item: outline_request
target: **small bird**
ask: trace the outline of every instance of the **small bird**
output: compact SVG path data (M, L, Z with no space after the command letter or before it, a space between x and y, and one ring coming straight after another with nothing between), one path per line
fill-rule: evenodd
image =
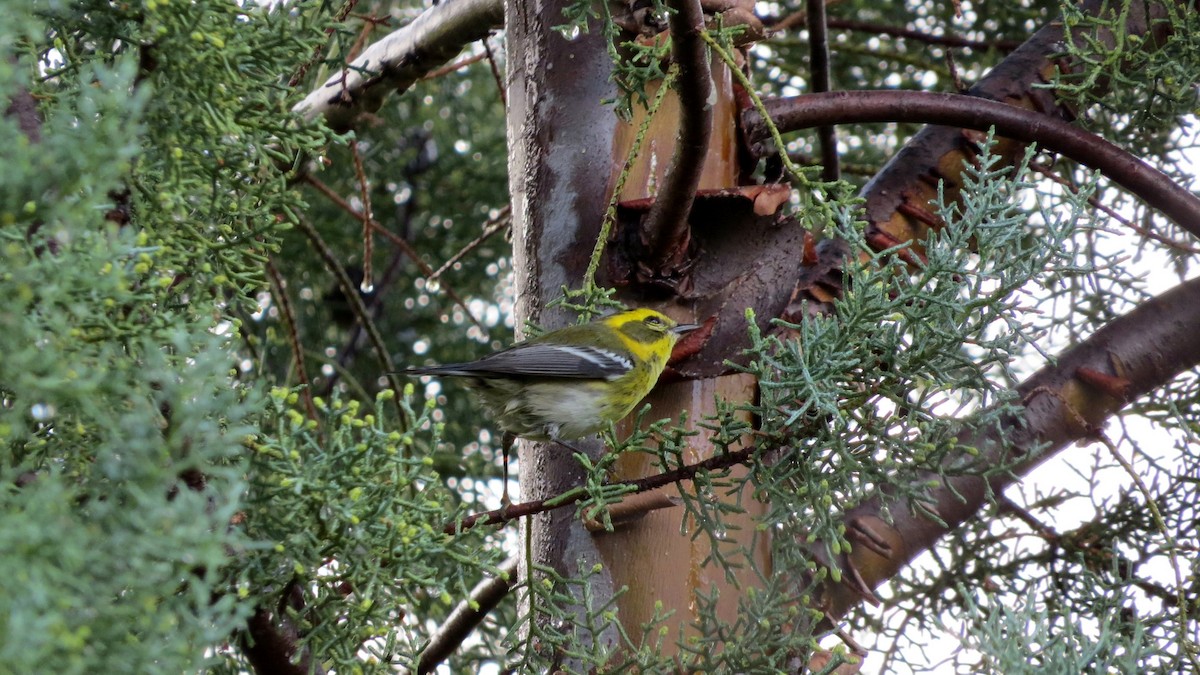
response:
M504 431L527 439L560 442L591 436L630 413L655 386L680 335L698 327L691 324L677 324L674 320L654 310L639 308L610 315L586 324L563 327L467 363L409 368L405 374L462 377L479 395L485 408ZM508 442L504 442L505 466L507 466Z

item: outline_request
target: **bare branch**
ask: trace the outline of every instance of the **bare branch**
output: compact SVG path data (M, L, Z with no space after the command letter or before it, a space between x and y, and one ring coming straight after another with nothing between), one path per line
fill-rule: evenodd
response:
M404 411L401 406L403 387L390 353L361 296L357 285L353 283L342 265L312 224L302 217L297 219L297 227L308 239L336 280L360 324L366 332L390 386L396 394L394 401L398 413L397 424L403 427L405 423Z
M913 40L924 44L980 50L994 49L1004 52L1009 52L1022 45L1020 41L1003 39L989 40L975 40L950 34L939 35L892 25L837 18L828 18L826 24L830 29L869 33ZM764 20L774 34L795 26L797 21L802 21L806 16L806 12L798 12L772 24Z
M511 227L512 223L511 205L504 205L495 217L486 222L480 235L470 242L444 262L441 266L426 278L427 282L434 281L457 263L464 257L492 236L501 231Z
M834 123L913 122L985 130L994 126L1000 135L1027 143L1037 142L1040 147L1062 154L1099 171L1196 236L1200 238L1200 199L1143 161L1104 139L1056 118L1015 106L971 96L926 92L873 91L815 94L771 101L765 107L782 132ZM745 128L753 150L761 156L770 152L766 125L756 111L750 110L745 115Z
M510 505L504 508L470 515L442 527L445 534L457 534L481 525L504 524L528 516L572 505L588 498L588 492L578 489L567 496L557 495L544 499L537 499ZM642 478L609 483L613 486L628 486L633 488L631 494L638 494L694 478L700 472L723 470L750 461L755 451L754 446L744 449L713 456L696 463Z
M417 669L418 674L430 673L459 647L466 638L500 602L507 595L515 581L517 573L517 558L508 559L501 567L497 575L483 579L471 591L469 601L464 601L459 603L432 637L425 649L421 654Z
M949 34L935 35L920 31L882 24L843 19L832 18L827 21L830 28L857 32L864 32L903 38L933 45L981 50L994 49L1001 51L1012 51L1021 45L1020 41L1002 39L992 40L973 40Z
M830 59L824 0L807 0L807 10L810 51L811 90L814 94L831 91ZM828 182L837 181L840 177L840 171L837 144L836 128L832 125L823 125L817 129L821 149L822 165L822 179Z
M680 104L680 128L670 166L666 172L662 188L643 225L651 268L657 270L676 267L686 254L688 240L688 218L703 169L712 127L712 76L705 45L700 35L704 28L704 16L698 0L674 0L669 20L673 58L679 68L678 93Z
M999 428L982 429L961 435L958 444L978 450L977 462L983 466L1016 466L985 478L975 475L944 476L924 471L912 477L913 484L934 486L919 503L885 492L848 511L843 518L849 532L859 540L838 567L859 570L865 589L829 582L825 585L825 609L832 620L844 616L868 592L899 572L911 560L934 545L938 539L978 513L988 502L989 496L998 494L1073 442L1093 437L1104 421L1134 399L1161 386L1200 363L1200 342L1194 338L1200 325L1200 279L1185 282L1104 326L1083 342L1068 350L1016 388L1026 407ZM1120 399L1079 379L1081 369L1111 373L1129 385ZM811 549L815 559L828 561L820 545ZM941 524L921 513L935 513L946 525ZM949 465L963 458L951 455L944 461Z
M339 207L357 220L365 220L369 227L382 235L397 246L399 250L409 257L427 278L434 276L434 271L429 264L424 261L410 243L377 221L357 211L343 198L322 182L311 175L307 174L302 179L315 188ZM460 307L468 319L478 328L486 334L487 329L472 313L465 302L449 284L442 284L443 289L451 300ZM364 277L369 283L373 280L366 278L364 272Z
M285 282L274 261L273 257L269 257L266 263L266 269L272 295L280 310L280 318L284 323L292 350L298 382L301 386L301 396L310 419L315 420L320 420L313 401L311 381L308 375L304 360L304 353L297 325L295 313L285 287Z
M499 0L442 0L425 11L410 23L370 46L359 56L295 106L294 110L310 120L322 114L331 128L342 131L352 128L363 114L372 113L379 109L388 94L405 90L431 70L448 62L467 44L485 38L488 32L503 25L503 3Z

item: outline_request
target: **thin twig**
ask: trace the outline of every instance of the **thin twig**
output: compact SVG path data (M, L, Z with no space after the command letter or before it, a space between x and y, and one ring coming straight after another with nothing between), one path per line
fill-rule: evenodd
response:
M878 164L853 163L841 164L839 161L839 167L843 175L853 175L869 177L873 176L879 171L880 167ZM800 152L788 152L789 160L798 165L815 167L820 166L821 161L814 156Z
M1200 254L1200 249L1174 240L1143 227L1123 216L1107 205L1093 194L1087 200L1090 205L1104 213L1117 222L1142 236L1153 240L1184 253L1193 254ZM1046 178L1060 185L1069 190L1074 194L1078 194L1078 187L1054 171L1052 167L1040 162L1030 162L1030 168L1040 173Z
M487 329L472 313L464 301L449 284L441 284L442 289L451 300L462 310L470 322L486 334ZM373 220L371 225L386 238L400 246L402 241L407 246L406 241L398 235ZM419 257L412 257L426 278L433 274L434 270Z
M766 18L762 19L762 23L773 33L780 32L801 26L807 25L807 10L800 10L783 17L774 19L770 18ZM825 4L826 8L832 6L839 4L842 0L829 0Z
M403 385L397 373L389 351L367 309L359 292L332 250L328 246L312 224L305 217L297 217L296 222L298 227L308 238L339 285L357 319L366 332L390 386L395 394L393 401L398 413L397 424L403 429L406 425L403 404Z
M342 377L346 376L346 365L353 359L365 331L358 322L354 320L350 332L345 341L345 346L338 351L336 358L330 362L334 369L325 379L322 395L329 395ZM375 287L374 293L370 294L366 306L369 312L374 313L384 300L384 294L396 279L400 268L406 256L401 250L396 249L383 276ZM357 385L360 390L362 385Z
M346 60L352 60L358 57L371 34L377 26L382 25L386 26L390 22L391 17L378 18L366 15L354 15L364 22L355 40L347 51L346 56Z
M433 274L434 270L423 260L410 243L373 219L369 219L370 226L402 250L418 267L426 277ZM307 183L312 186L357 220L361 218L360 213L334 190L312 175L306 174L302 179ZM469 320L477 327L486 333L487 329L474 316L459 295L448 285L443 284L442 289L451 300L462 309Z
M481 41L482 43L493 78L497 86L498 94L505 110L508 109L506 91L502 75L499 70L493 53L488 43L488 38L486 37Z
M997 505L1000 513L1011 515L1022 521L1043 538L1056 542L1061 541L1061 535L1043 523L1021 506L1017 504L1004 494L999 494L996 498Z
M829 51L824 0L807 0L807 10L810 53L811 88L814 93L831 91L830 55ZM821 148L822 164L822 179L827 182L834 182L840 179L840 172L836 128L832 125L825 125L817 128L817 134Z
M434 70L423 76L420 80L429 80L436 79L480 61L487 57L486 53L481 52Z
M1010 40L1001 40L985 41L973 40L952 35L934 35L915 30L875 23L834 18L828 20L828 26L833 29L872 33L904 38L928 44L951 47L985 50L994 48L1000 51L1012 51L1021 45L1022 41Z
M470 515L442 527L445 534L457 534L481 525L505 524L517 519L574 504L586 498L588 494L585 490L578 490L565 496L559 495L553 497L514 504L504 508ZM634 488L629 494L637 494L694 478L700 471L716 471L747 462L752 459L755 448L750 447L740 450L717 455L696 463L651 476L612 483L609 486L630 486Z
M293 354L298 381L302 387L301 396L304 401L309 418L313 420L320 420L313 401L311 383L306 370L304 359L304 352L300 338L293 308L282 277L272 257L267 259L266 268L273 296L279 308L281 317L287 330Z
M374 219L372 206L370 198L370 189L363 163L357 139L351 139L349 146L355 170L356 179L359 185L362 208L360 219L362 223L363 253L363 280L361 284L361 290L365 292L374 287L373 257L374 241L371 225Z
M974 40L953 35L936 35L904 27L854 20L835 18L829 18L825 24L831 29L877 34L908 39L930 45L986 50L991 49L1007 52L1014 50L1021 45L1022 41L1001 39L989 41L983 40ZM768 18L762 21L768 27L771 33L779 33L805 24L807 17L807 11L800 11L789 15L773 23ZM835 6L838 2L827 2L824 7Z
M1177 553L1179 546L1169 529L1152 493L1129 461L1121 455L1113 442L1098 429L1093 437L1107 448L1112 457L1116 460L1130 477L1141 495L1156 527L1167 544L1166 550L1175 581L1179 631L1178 637L1184 653L1196 671L1200 671L1200 652L1195 641L1189 637L1190 633L1189 627L1191 619L1188 599Z
M963 80L954 57L953 49L948 48L944 50L944 59L956 92L962 94L967 92L968 88Z
M511 205L505 205L497 216L485 223L483 230L481 234L457 252L430 275L425 278L427 282L435 281L444 273L460 260L495 234L511 226L512 221L511 214Z

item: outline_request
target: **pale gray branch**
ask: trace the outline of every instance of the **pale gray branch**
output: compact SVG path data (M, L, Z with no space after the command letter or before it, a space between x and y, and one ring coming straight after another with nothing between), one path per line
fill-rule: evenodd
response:
M404 91L431 70L449 61L471 42L485 38L490 31L503 26L503 3L499 0L443 0L425 11L410 23L371 45L354 61L341 69L293 108L309 120L323 114L331 128L341 131L353 128L361 115L376 112L390 93Z

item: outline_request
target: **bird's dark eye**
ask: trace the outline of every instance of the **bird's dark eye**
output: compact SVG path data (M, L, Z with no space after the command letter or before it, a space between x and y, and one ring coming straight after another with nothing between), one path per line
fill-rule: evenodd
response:
M643 322L649 326L659 326L664 325L662 321L659 317L655 316L648 316Z

